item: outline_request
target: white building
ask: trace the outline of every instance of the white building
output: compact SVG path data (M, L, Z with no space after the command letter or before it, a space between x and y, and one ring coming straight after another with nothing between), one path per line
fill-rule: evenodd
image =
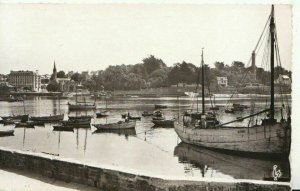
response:
M37 70L36 72L30 71L11 71L9 75L8 80L9 84L10 84L18 88L26 88L30 90L37 91L37 92L41 91L41 77L39 76Z
M219 86L226 87L228 86L228 81L227 77L217 77L217 83Z
M281 73L276 81L277 84L287 85L291 85L291 80L289 76L287 75L281 75Z

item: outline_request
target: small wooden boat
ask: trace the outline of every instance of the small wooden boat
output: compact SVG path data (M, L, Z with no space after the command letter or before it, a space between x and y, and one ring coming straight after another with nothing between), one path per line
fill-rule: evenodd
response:
M136 121L120 121L116 123L102 124L93 124L94 128L95 126L98 130L101 129L111 130L122 129L134 129L136 124Z
M145 111L142 113L143 118L144 117L149 116L153 116L153 112L149 113L151 112Z
M3 120L3 125L10 125L15 124L15 121L9 120Z
M162 113L160 110L155 111L153 112L153 116L158 117L162 117L163 114Z
M26 122L25 123L21 122L17 123L19 122L15 123L15 128L21 127L30 128L34 128L34 125Z
M95 103L78 103L74 104L68 103L69 110L83 110L96 109L96 107Z
M135 129L98 129L96 130L91 134L93 134L108 133L121 135L130 136L136 136L136 132Z
M123 117L121 118L126 118L130 120L141 120L141 117L137 116L131 116L129 113L129 117L127 113L125 114L120 115Z
M13 136L14 134L14 130L13 129L11 130L0 130L0 136Z
M60 126L53 126L53 130L56 131L74 131L74 127L72 126L58 125Z
M231 108L227 109L225 109L225 113L235 113L235 110Z
M162 109L167 108L167 105L157 104L156 104L153 106L157 109Z
M110 112L105 110L106 111L97 112L96 115L98 118L102 117L106 117L110 115Z
M46 124L42 121L27 121L26 123L31 125L38 126L43 126Z
M62 121L64 117L64 114L60 114L62 115L54 115L46 116L32 117L34 116L30 117L30 120L34 121L49 122L55 122Z
M62 124L64 125L77 126L75 125L80 126L90 126L91 121L89 120L70 120L66 121L62 121Z
M69 120L75 120L86 119L90 119L94 117L91 115L85 115L87 116L83 115L81 116L68 116Z
M175 126L174 125L174 121L176 120L172 119L158 118L153 118L152 121L155 125L156 126L171 127Z
M21 120L19 121L24 122L28 121L28 119L29 115L13 115L11 116L1 116L1 117L4 121L7 120Z

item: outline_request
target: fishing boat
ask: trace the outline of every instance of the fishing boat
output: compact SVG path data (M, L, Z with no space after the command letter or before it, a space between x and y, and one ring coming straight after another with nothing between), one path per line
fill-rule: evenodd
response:
M3 136L13 136L14 134L14 130L12 129L13 130L9 129L11 130L0 130L0 137Z
M55 122L62 121L64 117L64 114L59 114L61 115L57 115L43 116L30 116L30 120L32 121L47 122Z
M162 109L167 108L167 105L157 104L154 105L155 109Z
M109 130L124 129L134 129L136 125L136 121L120 121L116 123L100 124L94 124L92 125L98 129L98 130L103 129Z
M274 18L274 6L272 5L271 13L268 19L266 26L269 26L269 32L264 27L263 34L267 31L269 34L270 40L266 42L266 47L271 49L264 54L270 54L270 104L260 111L238 119L223 123L207 123L204 101L204 96L202 92L202 112L200 120L195 120L189 116L183 116L183 119L179 121L175 125L175 130L181 140L186 143L199 146L206 147L213 149L246 153L250 153L256 155L279 155L288 156L290 151L291 135L291 127L290 108L287 99L281 110L281 117L280 121L275 118L274 95L274 68L275 46L276 48L276 54L277 64L281 62L278 59L279 51L277 41L277 35ZM238 126L234 125L237 120L244 120L246 119L250 119L248 125L242 126ZM204 64L203 57L203 49L202 51L202 59L201 63L203 75L203 66ZM202 88L204 88L204 75L202 76ZM258 116L262 117L260 123L256 120ZM252 55L256 53L257 45L252 54ZM285 109L286 113L283 113L283 109ZM260 44L261 37L259 41Z
M167 119L159 117L158 118L154 118L152 119L152 123L156 124L154 125L156 126L169 127L173 127L174 125L175 119Z
M70 110L83 110L96 109L96 107L95 103L78 103L78 102L74 104L68 102L69 111Z
M75 102L74 104L70 103L71 102L68 102L68 106L69 110L87 110L96 109L96 102L95 104L96 99L93 103L86 102L84 99L84 102L82 102L78 101L78 93L77 91L78 87L81 87L81 85L77 85L79 86L76 86ZM82 95L83 97L83 92Z
M131 116L130 113L124 113L126 114L121 114L122 118L126 119L124 118L126 118L130 120L141 120L141 117L137 116Z
M28 119L29 115L27 114L23 115L19 115L5 116L1 116L1 117L4 121L7 120L16 120L24 122L28 121Z
M107 98L105 98L105 110L98 112L96 112L96 117L101 118L102 117L106 117L110 115L110 113L107 108Z
M91 115L82 115L80 116L68 116L69 120L75 120L86 119L90 119L90 121L92 117L93 119L93 116Z
M26 122L16 122L15 124L15 128L21 127L30 128L34 128L34 125Z
M72 131L73 132L74 131L74 127L72 126L59 125L57 126L53 126L53 130L56 131Z
M96 111L96 115L98 118L102 117L106 117L110 115L110 112L106 110L103 111L97 112Z
M90 119L86 119L82 120L83 119L79 120L74 120L62 121L62 124L65 125L70 125L77 126L75 125L80 126L90 126L91 121Z
M142 116L144 117L149 116L153 116L153 112L143 111Z

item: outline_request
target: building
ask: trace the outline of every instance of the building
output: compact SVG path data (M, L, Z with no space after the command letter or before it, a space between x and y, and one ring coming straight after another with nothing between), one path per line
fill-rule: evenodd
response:
M40 90L41 92L41 77L39 76L37 70L36 72L30 71L11 71L8 77L8 83L12 85L19 89L25 89L39 92Z
M227 77L217 77L217 83L219 86L226 87L228 86L228 81Z
M75 86L74 80L73 82L70 77L68 77L69 75L65 78L58 78L57 75L57 71L56 66L54 61L53 73L52 74L52 78L49 83L53 82L58 84L59 88L58 86L59 91L66 92L70 91L72 89L71 86ZM67 73L69 74L69 73L71 72Z
M82 77L82 81L86 81L90 79L89 72L87 71L82 71L81 75Z
M291 80L289 76L287 75L281 75L281 73L275 83L277 84L286 85L291 85Z

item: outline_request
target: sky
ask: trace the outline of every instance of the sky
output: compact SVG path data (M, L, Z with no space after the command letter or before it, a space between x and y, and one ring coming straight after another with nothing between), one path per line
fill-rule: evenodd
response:
M38 70L40 74L52 73L54 60L58 71L90 71L103 70L110 65L131 64L141 63L143 58L152 55L163 60L169 66L182 61L190 62L196 65L200 64L202 47L204 47L204 55L205 63L213 66L214 61L221 61L229 65L235 60L247 63L257 42L270 13L271 5L235 5L149 4L108 3L104 4L0 4L0 73L7 74L12 70ZM288 5L275 5L275 13L281 58L283 67L291 70L292 48L292 7ZM256 60L258 67L260 60Z

